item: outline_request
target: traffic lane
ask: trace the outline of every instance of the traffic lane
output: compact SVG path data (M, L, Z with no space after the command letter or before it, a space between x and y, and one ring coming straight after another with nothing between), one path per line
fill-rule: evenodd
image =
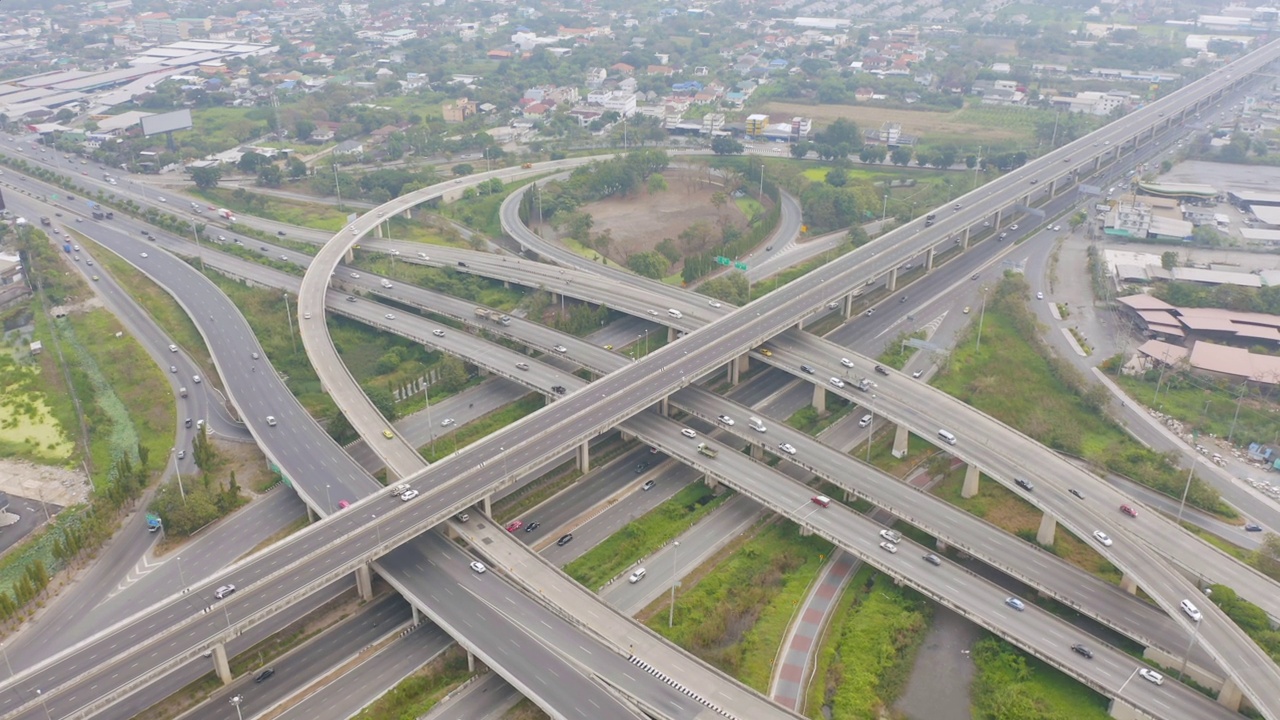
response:
M444 616L446 630L450 624L465 637L461 644L470 648L544 710L565 717L586 720L603 717L639 718L638 714L565 659L555 648L583 641L554 614L532 612L534 603L490 572L476 574L468 567L469 557L455 546L429 532L417 541L401 547L378 559L378 564L395 569L397 575L429 615ZM553 634L554 647L547 644L542 634ZM461 567L462 572L452 572L454 565Z
M1083 636L1081 631L1032 604L1020 613L1003 604L1008 592L952 563L926 567L921 558L932 551L906 539L897 544L897 553L889 553L880 547L879 524L836 502L825 509L811 501L812 490L799 482L751 482L751 493L766 499L775 510L792 513L830 538L836 538L842 548L861 557L868 564L899 577L937 601L941 601L1004 637L1014 636L1013 643L1036 650L1037 654L1113 695L1134 667L1134 660L1125 653ZM1177 691L1180 708L1171 717L1201 718L1234 716L1231 712L1188 687L1179 685ZM710 461L721 481L737 486L749 480L738 468L720 468L721 463L737 459L722 452L718 459ZM1093 661L1080 660L1070 649L1071 644L1084 641L1096 652ZM634 426L656 430L662 419L638 416ZM1143 703L1156 698L1155 693L1134 692L1136 702Z
M227 706L234 695L242 698L240 711L252 714L261 713L288 699L304 687L305 682L329 672L335 665L376 642L388 633L412 620L412 609L408 602L396 594L391 593L373 601L296 648L262 666L251 669L231 684L218 687L206 700L185 716L190 720L223 720L227 715ZM276 673L267 680L256 682L256 675L264 667L271 667Z

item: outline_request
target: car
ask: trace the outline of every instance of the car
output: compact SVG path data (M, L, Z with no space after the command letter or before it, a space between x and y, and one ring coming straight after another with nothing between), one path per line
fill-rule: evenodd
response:
M384 438L390 439L394 438L394 435L390 429L385 429L381 432Z
M419 495L419 491L411 489L400 495L400 499L404 502L407 502L413 499Z
M1180 606L1183 612L1195 622L1200 622L1202 618L1201 612L1190 600L1184 599L1180 602Z
M174 353L178 352L178 348L175 344L171 344L167 347L171 353Z
M524 532L528 533L537 530L540 526L540 522L536 521L531 521L524 525Z
M393 320L395 319L395 315L391 313L384 314L384 318L388 320Z
M79 245L73 245L73 250L76 252L80 252L81 249Z
M1039 179L1034 178L1030 180L1030 184L1035 185L1033 184L1037 184L1038 180Z
M715 308L720 308L723 306L720 302L713 299L708 302L709 306Z
M1038 291L1036 294L1036 299L1039 300L1043 300L1044 298L1043 292Z
M650 309L646 311L651 315L657 317L658 316L658 312L656 310Z
M1002 240L1006 238L1008 233L1006 232L1001 232L998 238Z
M282 237L286 236L286 232L282 230L277 230L276 232L277 236L281 236Z
M697 433L693 430L688 428L682 428L680 432L684 436L688 438L692 439L697 437Z
M562 546L566 545L573 540L573 533L567 533L559 538L557 541L557 546Z
M902 542L902 536L898 533L889 529L882 529L879 534L881 538L888 541L896 544Z
M923 375L924 369L919 369L921 370L917 370L912 373L912 377L917 379L921 377Z
M557 345L553 347L554 351L558 353L566 353L568 348L562 345Z
M401 483L391 488L391 494L399 496L410 489L409 484Z
M1018 611L1022 611L1026 608L1024 602L1018 598L1010 596L1005 599L1005 604L1010 607Z
M528 371L530 367L527 363L519 362L514 366L518 369L524 371Z
M514 520L507 524L506 529L509 532L515 532L522 527L524 523L519 520Z
M1104 145L1108 145L1108 147L1111 143L1110 139L1106 141L1104 141Z
M1253 522L1247 522L1244 527L1245 531L1250 532L1260 532L1264 529L1258 524Z
M1078 490L1074 488L1069 489L1069 491L1072 495L1082 500L1085 499L1084 495Z
M922 556L923 560L933 565L937 566L941 566L941 559L935 554L932 553Z
M658 448L654 446L650 446L649 449L649 453L652 454L657 454L660 452Z
M879 547L884 550L892 554L896 554L897 550L897 546L894 544L886 541L879 543Z
M1056 224L1057 225L1052 226L1052 231L1057 232L1061 230L1061 226Z
M656 481L651 479L645 482L642 486L642 491L648 491L652 489L656 485Z
M350 272L350 277L354 279L358 279L361 277L359 273L354 272Z
M638 582L645 577L646 573L646 569L642 567L636 569L629 577L628 583L634 584Z
M201 377L198 375L193 375L193 381L196 385L201 383Z
M854 368L854 363L850 359L842 357L840 360L841 365L848 368Z
M236 591L236 586L233 584L228 584L218 587L215 591L215 599L222 599L232 594Z
M772 245L768 245L765 249L766 252L769 252L773 250L773 246Z
M256 352L252 352L251 355L252 359L257 360L255 359L259 359L259 354Z
M290 260L289 259L286 255L282 254L278 258L282 261L288 262Z
M277 424L277 419L273 416L269 415L265 418L269 427L275 427Z
M606 344L601 347L606 350L612 350L614 346L611 344Z
M164 197L160 196L162 197L158 197L158 201L162 203L166 203L167 201Z
M906 302L909 296L905 295L900 297L899 302L901 304Z
M1103 545L1107 547L1112 547L1113 541L1107 534L1099 530L1093 532L1093 537L1099 541Z
M1009 226L1009 230L1012 231L1016 231L1020 228L1019 227L1016 223Z
M877 373L887 376L889 375L889 370L882 365L877 364L874 368Z
M273 668L269 667L259 672L255 677L254 682L257 684L261 683L272 677L275 672Z
M565 387L560 385L556 385L551 388L553 392L562 395L566 393L567 391Z
M400 251L395 249L390 250L390 255L394 256L398 256L400 255Z
M1127 505L1121 505L1120 510L1122 513L1131 517L1137 517L1137 513L1135 509Z
M649 462L647 460L643 460L635 464L634 469L635 474L641 474L647 470L649 466Z
M1140 668L1138 672L1139 675L1150 682L1156 685L1162 685L1164 680L1163 675L1156 671L1148 668Z
M446 332L442 329L432 329L432 335L436 337L444 337Z
M814 374L816 369L806 364L802 364L800 367L801 371L807 374Z
M1088 659L1093 659L1093 652L1087 647L1081 644L1077 643L1071 646L1071 649L1078 654Z
M1017 486L1031 493L1034 489L1034 485L1029 481L1024 478L1018 477L1013 480Z
M178 371L177 370L176 366L172 365L169 368L169 369L171 373L175 373Z
M819 495L811 497L811 502L824 508L829 507L832 501L829 497L822 495Z
M177 453L177 457L179 460L184 459L186 455L186 451L184 450L179 450Z
M829 383L833 386L837 388L845 388L845 383L842 379L832 376L834 377L829 378Z
M140 257L144 259L149 258L148 253L144 252L142 252L141 254L140 252Z
M870 316L874 314L875 308L869 308L865 313L866 316Z
M455 419L446 417L441 422L441 427L447 427L451 426L455 424Z
M718 420L722 423L728 426L733 426L735 423L733 419L729 416L724 414L718 415Z
M310 312L304 312L303 314L303 318L307 320L311 319L312 315Z
M963 314L969 314L971 311L971 307L966 305L963 309Z
M784 442L779 444L779 449L786 453L790 455L796 455L796 448L789 443Z
M337 507L341 510L350 507L351 502L346 500L340 500Z
M766 357L772 357L773 354L770 349L765 347L761 347L758 351L762 355Z
M953 210L957 211L961 209L962 207L963 206L959 203L955 203L953 206Z
M348 302L355 302L358 300L353 296L345 296L345 300Z
M482 574L486 572L486 568L481 562L477 561L471 561L469 564L470 568L477 574Z

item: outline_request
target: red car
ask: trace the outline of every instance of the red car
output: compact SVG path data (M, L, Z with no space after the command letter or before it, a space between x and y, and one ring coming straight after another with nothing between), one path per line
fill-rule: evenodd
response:
M523 522L519 520L514 520L505 527L508 532L515 532L523 526Z
M1131 517L1137 517L1137 513L1136 510L1127 505L1120 505L1120 511L1125 514Z

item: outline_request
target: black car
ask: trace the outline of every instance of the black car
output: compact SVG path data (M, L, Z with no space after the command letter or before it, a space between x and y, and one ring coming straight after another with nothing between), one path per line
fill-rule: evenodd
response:
M526 524L524 528L524 532L528 533L533 531L540 527L540 522L534 521Z
M460 267L468 267L467 263L464 261L457 261L457 266Z
M909 297L905 295L899 298L901 299L899 300L900 304L906 302L908 298Z
M573 540L573 533L569 533L564 535L557 540L557 546L562 546L566 545Z
M1252 522L1248 522L1243 528L1248 532L1261 532L1262 528L1259 524Z
M282 237L286 235L286 232L282 230L278 230L276 233L277 235Z
M646 461L641 461L635 465L634 470L635 474L641 474L649 467L649 463Z
M1015 484L1029 492L1033 491L1034 487L1032 483L1027 480L1023 478L1015 478Z
M876 365L874 369L876 372L886 376L890 375L888 371L883 365Z
M1071 649L1078 654L1079 654L1088 659L1093 659L1093 652L1087 647L1078 643L1072 645Z
M556 393L562 395L566 393L566 387L558 385L551 388Z
M255 683L262 683L274 675L274 668L267 667L255 676Z
M814 368L806 364L802 364L799 369L808 374L814 374L815 372Z

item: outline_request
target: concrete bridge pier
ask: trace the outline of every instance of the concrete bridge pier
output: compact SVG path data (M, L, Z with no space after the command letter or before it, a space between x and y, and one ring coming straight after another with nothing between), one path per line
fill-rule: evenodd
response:
M909 430L905 425L899 424L896 428L893 448L892 453L895 458L901 459L907 455L908 449Z
M381 238L385 237L383 229L383 225L380 221L375 227L376 238Z
M1094 157L1093 166L1093 171L1096 172L1098 171L1101 165L1101 155Z
M825 408L826 390L824 386L814 382L813 389L813 399L812 404L815 410L819 413L825 412Z
M659 413L664 416L669 417L671 414L671 410L669 400L667 397L663 397L659 402Z
M807 526L801 525L799 529L799 535L802 537L807 537L813 535L813 530Z
M485 495L480 501L481 511L485 516L492 517L492 495Z
M935 538L935 550L940 553L944 553L948 550L949 546L943 541L939 539Z
M578 447L577 456L577 466L579 471L585 474L590 471L590 464L589 441L585 441Z
M1227 677L1222 687L1217 696L1217 700L1219 704L1233 711L1238 711L1243 697L1242 692L1236 683L1231 677Z
M372 574L369 565L363 564L356 568L355 575L356 583L359 596L363 601L368 601L372 599Z
M888 278L886 282L886 288L888 292L894 292L896 289L896 285L898 270L896 267L889 271Z
M677 338L679 332L676 328L668 326L667 331L667 343L674 342Z
M1136 594L1137 588L1136 580L1135 580L1126 574L1122 576L1119 585L1120 589L1131 594Z
M845 319L851 318L853 311L853 298L852 294L846 294L842 299L842 314Z
M961 246L963 251L969 249L969 245L971 234L971 227L966 226L963 232Z
M753 444L749 446L750 448L750 454L751 458L760 461L764 460L764 450L762 446Z
M422 618L420 610L416 604L411 603L412 617L412 625L416 627L422 623Z
M468 648L467 653L467 660L468 668L469 672L474 673L476 670L476 660L474 655Z
M999 229L1001 225L1003 217L1003 209L997 209L994 215L993 224L993 232Z
M719 484L718 480L709 474L704 474L703 479L704 484L714 493L718 491Z
M1135 708L1118 697L1111 700L1108 710L1108 715L1116 720L1149 720L1149 716Z
M925 273L931 272L933 268L936 251L936 246L932 246L926 251L925 265L924 267Z
M1054 542L1056 533L1056 518L1052 515L1044 512L1038 529L1036 538L1038 543L1044 546L1052 546Z
M348 248L344 255L344 262L348 264L352 263L354 259L354 248Z
M733 358L727 365L727 380L730 385L735 386L739 383L739 368L740 364L737 358Z
M230 671L228 659L224 643L219 642L212 646L212 658L216 674L224 686L230 684L234 679Z
M976 465L970 464L967 465L961 493L962 498L968 499L977 495L979 491L980 479L980 470Z

